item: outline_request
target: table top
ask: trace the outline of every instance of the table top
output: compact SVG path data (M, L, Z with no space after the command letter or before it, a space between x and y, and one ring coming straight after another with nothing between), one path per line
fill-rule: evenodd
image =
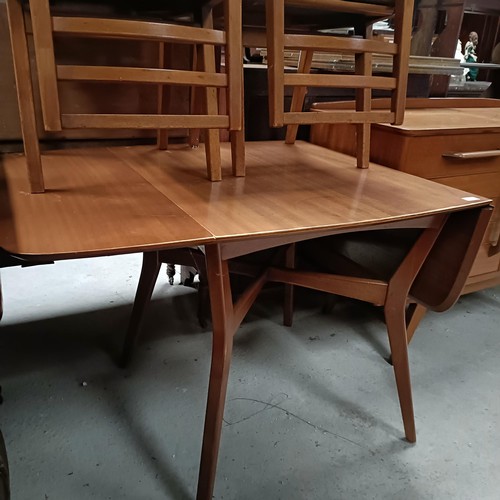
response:
M9 252L26 256L43 256L62 258L125 253L140 250L164 248L174 241L175 245L197 243L213 239L212 235L136 173L121 162L106 148L55 151L42 155L44 174L48 190L41 194L29 194L24 156L19 154L5 155L0 164L0 246Z
M374 225L391 223L488 204L490 200L374 164L367 170L356 169L353 158L309 143L299 142L293 145L267 141L246 144L247 177L237 178L230 175L230 146L225 143L222 148L224 175L223 182L211 183L205 178L205 157L203 148L160 151L154 146L137 146L66 150L44 153L43 160L49 190L43 194L27 194L23 155L6 155L1 165L0 247L12 253L28 256L46 256L56 259L103 255L177 247L221 241L225 242L302 233L316 233L327 230L363 229Z

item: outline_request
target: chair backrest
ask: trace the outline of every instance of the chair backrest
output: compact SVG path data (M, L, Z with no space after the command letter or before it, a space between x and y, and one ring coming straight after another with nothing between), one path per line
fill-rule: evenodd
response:
M53 36L108 39L113 38L148 41L199 45L226 46L229 40L238 39L237 11L239 2L226 1L226 30L216 30L210 25L190 26L138 20L90 17L56 16L51 14L49 0L29 0L44 126L47 131L58 131L64 128L134 128L153 129L176 128L218 128L241 129L241 116L218 115L118 114L67 114L59 107L58 81L134 83L139 84L193 86L219 88L239 87L229 92L239 97L241 85L237 71L230 73L217 73L211 65L196 71L176 70L165 68L121 67L107 66L57 65L54 49Z
M219 137L217 129L242 130L243 115L241 103L242 83L241 1L227 0L193 0L189 2L157 2L159 21L137 20L134 9L127 9L115 0L88 3L97 8L90 17L76 16L73 11L80 13L81 4L71 5L64 14L54 14L54 7L60 4L47 0L6 0L22 131L31 193L44 192L45 186L38 140L38 132L25 21L22 4L27 4L30 12L44 129L50 132L68 129L157 129L162 133L170 129L206 129L207 174L210 180L221 180ZM96 82L114 84L129 83L151 87L153 99L158 97L158 113L117 113L112 105L106 110L93 103L91 113L73 112L63 109L59 85L61 81L87 83ZM58 64L53 37L103 40L122 40L141 43L150 42L158 44L159 60L155 67L112 66L104 57L99 58L102 65ZM202 114L172 114L165 102L164 88L174 85L199 89L204 95ZM180 70L166 67L165 44L181 44L193 46L197 66L188 65L192 70ZM224 6L223 29L213 29L213 8ZM225 73L218 72L215 60L215 47L223 47L225 56ZM227 92L226 112L220 114L217 96L219 88ZM188 24L178 11L184 11L197 23ZM135 2L127 2L125 7L135 7ZM136 9L143 12L139 0ZM242 153L237 164L242 165Z
M404 114L413 11L413 0L394 0L390 2L368 1L363 2L346 0L267 0L268 46L270 101L270 117L272 126L295 124L330 123L343 122L363 124L370 123L402 123ZM390 17L394 18L394 39L393 43L371 39L371 27L366 30L363 38L331 36L323 34L313 35L288 33L285 21L285 9L287 5L351 14L361 19L361 24L366 23L370 24L377 19ZM284 90L285 86L298 87L306 87L311 86L351 88L356 89L356 109L351 111L343 110L339 112L334 110L330 113L306 113L296 110L284 112ZM284 73L284 53L286 49L309 51L351 53L355 56L355 75L326 74L308 74L308 72ZM393 58L392 74L386 76L372 76L372 54L382 54ZM383 89L391 91L391 110L371 110L371 89Z

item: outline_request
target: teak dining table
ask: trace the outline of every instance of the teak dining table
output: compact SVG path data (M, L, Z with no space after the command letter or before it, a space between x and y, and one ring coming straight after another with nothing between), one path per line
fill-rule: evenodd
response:
M234 304L232 299L228 263L231 259L265 249L335 234L382 229L421 228L424 232L447 226L449 215L481 211L489 213L490 200L374 164L368 169L356 169L351 157L304 142L288 145L278 142L259 142L246 144L246 177L238 178L227 175L221 183L210 183L203 176L204 151L185 149L162 151L153 146L104 147L53 151L43 154L43 168L50 189L42 195L29 195L23 155L5 155L0 162L0 246L10 263L31 263L204 245L211 302L213 330L212 359L198 487L198 499L212 499L234 334L266 281L273 279L267 267ZM455 224L441 234L440 244L452 252L461 229ZM447 273L461 273L459 265L450 270L443 260L431 270L437 283ZM407 360L404 333L397 353L391 353ZM224 168L230 171L229 146L222 149ZM425 302L432 289L421 285L419 299ZM421 267L413 265L408 278L411 285ZM434 243L432 239L420 260L424 261ZM406 296L408 289L392 290ZM409 386L409 374L403 374Z

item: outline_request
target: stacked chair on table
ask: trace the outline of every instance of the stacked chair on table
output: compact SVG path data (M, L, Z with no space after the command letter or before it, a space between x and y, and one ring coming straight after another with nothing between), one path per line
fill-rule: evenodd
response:
M7 6L23 138L30 192L41 193L52 186L46 186L38 134L40 129L56 133L76 129L98 129L157 130L159 149L168 148L168 132L173 129L195 129L204 131L207 176L210 181L218 181L222 179L219 129L228 129L231 141L232 173L236 176L245 176L242 105L242 79L241 2L232 0L191 0L184 2L167 2L156 0L144 2L107 0L103 2L84 0L72 3L55 0L7 0ZM75 82L82 86L96 84L145 86L157 100L157 113L130 114L117 112L108 105L104 111L94 110L99 103L92 103L92 113L64 109L68 101L61 98L61 82ZM99 40L103 43L112 40L157 45L158 64L153 67L137 67L110 65L106 57L98 57L99 65L80 63L62 63L58 49L69 39ZM149 301L161 263L168 262L199 266L204 257L199 251L190 249L144 253L143 267L124 352L124 359L129 359L145 306ZM174 86L188 87L193 97L189 114L169 114L169 89ZM172 46L191 46L191 70L180 70L169 66ZM32 34L39 92L33 90L28 46ZM37 124L35 97L39 93L43 124ZM219 104L220 92L226 92L225 112ZM215 29L213 24L214 8L222 22ZM224 52L224 73L217 56ZM69 43L62 52L68 57Z
M124 6L134 6L135 2L122 3L111 0L101 2L99 6L110 5L111 17L103 17L99 10L86 17L79 15L54 15L59 3L46 0L7 0L24 143L32 192L43 192L45 188L36 128L31 80L27 79L30 73L24 18L22 8L25 4L30 13L44 129L49 132L77 129L152 129L163 130L185 128L205 129L205 137L208 178L212 181L222 180L218 129L230 129L233 143L233 174L244 175L244 153L242 135L241 89L242 83L241 56L240 2L193 0L182 5L153 1L158 8L154 21L137 19L141 11L132 9L129 13ZM59 83L65 81L84 83L107 83L158 86L160 90L165 86L195 86L203 90L203 114L170 114L159 91L158 114L94 113L69 113L62 108L59 92ZM58 64L57 54L54 50L54 38L84 38L84 39L144 41L158 43L159 65L153 68L113 66L109 65ZM188 44L195 48L196 69L192 71L165 68L165 44ZM225 3L224 30L213 28L213 7L219 3ZM223 47L225 51L226 73L216 71L215 47ZM217 88L227 89L227 113L219 114ZM117 18L124 11L128 14L128 18ZM75 9L80 5L85 6L86 2L78 2ZM97 3L87 2L92 8Z
M277 127L288 126L285 142L292 144L295 140L298 126L302 124L327 123L357 123L357 167L366 168L369 164L370 123L402 123L404 115L414 0L266 0L268 77L269 87L269 107L271 126ZM303 112L303 106L307 86L355 89L355 110L348 112L344 110L321 113ZM353 55L354 59L354 74L324 74L310 73L314 54L327 52ZM379 40L373 37L372 25L378 19L393 18L394 41ZM383 89L391 92L391 106L389 110L371 110L372 89ZM392 72L386 76L374 76L372 69L373 54L381 54L392 58ZM300 50L300 55L297 72L285 72L285 54L287 50ZM328 34L328 29L354 27L354 36L336 36ZM287 112L284 108L285 87L293 87L291 109Z

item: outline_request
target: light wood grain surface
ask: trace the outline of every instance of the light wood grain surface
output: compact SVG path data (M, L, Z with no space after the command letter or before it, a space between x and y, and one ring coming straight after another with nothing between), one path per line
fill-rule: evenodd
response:
M22 155L5 155L1 167L3 204L0 213L0 246L13 253L67 258L148 250L215 241L251 240L267 237L335 230L340 231L396 222L487 204L488 198L475 197L467 200L468 193L373 164L366 170L357 169L353 158L304 142L288 145L277 142L247 143L247 177L237 179L231 175L230 144L223 145L224 182L215 184L207 181L203 173L205 158L203 148L160 151L154 146L139 146L67 150L48 153L43 156L44 170L52 188L44 194L34 195L28 194L24 165L25 159Z
M114 148L112 152L152 183L163 193L218 238L234 239L333 228L360 226L409 219L486 203L487 199L479 197L472 201L465 201L466 193L384 167L372 164L368 170L356 169L354 158L304 142L288 145L277 142L267 141L246 143L246 163L248 172L246 178L231 178L229 172L230 161L228 147L223 145L223 160L226 177L222 183L213 186L204 179L200 167L203 157L201 153L187 150L169 153L170 167L166 166L165 152L157 151L152 147Z
M0 246L9 252L29 256L47 256L55 259L114 254L188 245L192 242L200 243L212 239L212 235L132 170L128 168L107 149L101 148L94 150L83 149L47 153L42 156L46 178L51 188L42 194L30 194L25 174L25 157L21 155L6 155L0 162Z

